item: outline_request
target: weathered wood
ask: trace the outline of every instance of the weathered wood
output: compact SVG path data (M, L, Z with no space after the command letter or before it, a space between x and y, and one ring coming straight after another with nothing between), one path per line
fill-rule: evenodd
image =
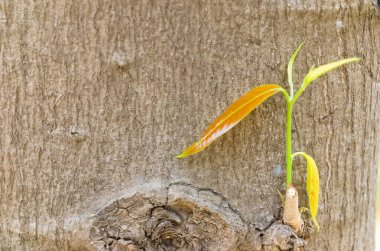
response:
M173 183L182 182L201 188L207 188L222 195L251 228L264 229L270 225L281 206L276 189L284 189L284 126L285 116L284 101L280 95L271 99L239 125L199 155L178 161L174 156L197 138L206 126L222 112L232 101L253 87L263 83L277 83L286 86L286 64L295 48L302 42L306 44L296 63L295 77L298 83L311 66L350 56L363 57L362 62L334 72L312 84L297 102L294 111L294 150L303 150L314 157L320 169L322 191L319 218L321 231L312 237L308 250L373 250L374 245L376 182L376 156L379 151L380 33L379 11L373 1L313 1L250 1L246 0L222 1L160 1L35 1L16 0L0 2L1 83L0 88L0 220L0 249L5 250L91 250L90 231L95 215L118 199L130 194L141 185L166 187ZM301 205L306 205L304 162L295 162L295 183L302 198Z

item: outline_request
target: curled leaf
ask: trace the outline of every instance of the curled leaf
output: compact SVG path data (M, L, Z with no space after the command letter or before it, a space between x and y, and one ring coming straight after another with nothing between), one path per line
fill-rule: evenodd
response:
M199 152L206 148L209 145L216 139L228 131L241 121L244 118L253 110L262 103L268 98L277 93L280 92L286 93L284 89L281 86L273 84L265 84L252 89L238 99L221 114L206 130L200 140L194 143L184 150L180 155L176 156L178 158L182 158Z
M296 58L301 48L303 47L304 43L302 43L297 49L292 56L288 64L287 72L288 74L288 82L290 86L290 96L293 97L293 81L292 77L293 65Z
M309 207L312 220L316 226L319 231L320 227L316 219L316 218L318 211L318 205L320 188L319 179L319 174L318 169L315 162L312 157L307 154L303 152L299 152L294 154L293 153L293 158L296 156L301 155L306 159L307 163L307 191L309 202Z

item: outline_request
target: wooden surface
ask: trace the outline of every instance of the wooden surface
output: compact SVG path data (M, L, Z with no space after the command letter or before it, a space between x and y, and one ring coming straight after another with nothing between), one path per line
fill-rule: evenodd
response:
M308 87L294 107L293 151L303 150L315 158L320 170L321 192L319 220L322 230L311 239L308 250L374 250L376 182L376 156L379 151L380 83L380 24L379 11L372 1L187 1L183 0L169 1L23 1L0 1L0 244L1 250L81 250L91 247L88 238L91 217L100 209L141 184L167 184L182 182L209 189L223 195L245 221L258 228L265 227L272 221L280 206L276 189L283 189L285 182L284 99L279 95L269 100L230 132L197 156L179 160L173 157L199 137L204 129L234 100L254 86L264 83L277 83L286 87L286 66L291 55L301 42L306 42L295 65L295 79L298 84L310 67L350 56L360 56L364 61L329 74ZM295 184L301 191L301 204L306 206L305 182L306 164L298 160L295 164Z

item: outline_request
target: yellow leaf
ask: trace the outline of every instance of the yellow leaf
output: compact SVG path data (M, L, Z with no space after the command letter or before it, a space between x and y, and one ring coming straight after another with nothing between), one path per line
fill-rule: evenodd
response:
M354 57L356 58L350 58L337 61L330 63L311 69L304 79L303 84L305 87L306 89L306 86L319 77L330 71L343 65L346 64L357 61L359 61L362 59Z
M316 219L316 218L318 211L318 205L320 189L319 178L319 174L318 169L315 162L312 157L307 154L303 152L300 152L293 154L293 157L300 155L301 155L306 159L307 163L307 191L309 202L309 207L311 216L313 221L317 228L318 231L320 227Z
M209 145L216 139L228 131L241 121L244 118L253 110L262 103L268 98L275 94L279 92L286 92L281 86L273 84L265 84L252 89L242 96L237 100L230 106L207 128L200 140L194 143L184 150L180 155L176 156L178 158L182 158L199 152L206 148Z

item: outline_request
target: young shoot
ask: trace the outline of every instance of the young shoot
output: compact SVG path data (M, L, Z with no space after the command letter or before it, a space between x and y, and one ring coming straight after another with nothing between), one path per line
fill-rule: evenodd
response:
M294 88L292 75L293 69L293 65L299 52L303 46L302 43L294 53L289 61L287 71L288 75L289 93L279 85L275 84L267 84L261 85L252 89L238 99L227 108L204 132L201 139L192 144L181 153L177 158L183 158L197 153L203 150L219 137L231 129L243 119L258 106L270 97L278 93L282 93L286 102L286 121L285 125L286 137L286 188L296 189L292 185L292 162L295 157L301 156L306 160L307 168L307 182L306 186L309 203L309 209L311 217L317 229L319 229L319 225L316 219L318 208L319 193L320 193L318 168L313 158L304 152L292 153L292 117L293 107L300 95L304 92L308 85L321 76L332 70L349 63L356 62L361 59L356 57L340 60L313 68L306 74L299 89L294 94ZM300 217L295 213L298 222L289 224L297 230L298 226L303 224L299 223ZM287 196L285 199L285 209L292 207L287 207ZM298 207L298 194L297 196L297 209ZM295 215L291 213L287 215ZM293 219L288 222L293 222Z

